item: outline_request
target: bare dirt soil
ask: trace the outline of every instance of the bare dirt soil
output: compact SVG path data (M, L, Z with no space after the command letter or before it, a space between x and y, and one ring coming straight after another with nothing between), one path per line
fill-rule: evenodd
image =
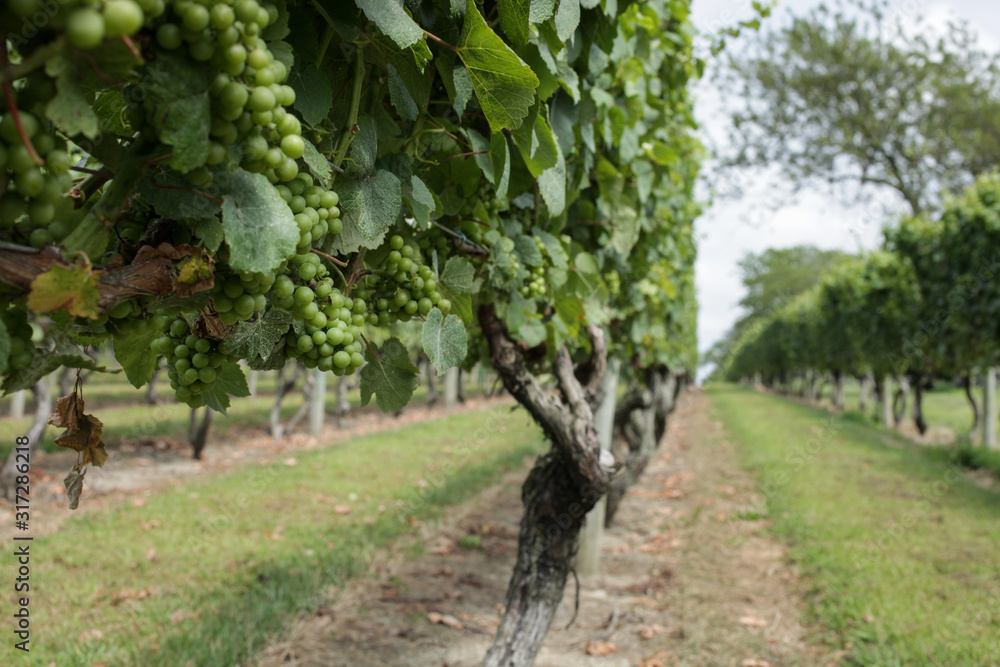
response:
M399 417L389 417L374 408L353 411L342 419L328 418L323 435L316 437L298 433L276 441L262 428L246 428L229 431L226 438L210 438L200 461L193 460L188 442L174 438L123 442L109 450L109 458L103 468L88 467L80 505L76 511L69 511L62 481L78 459L76 451L37 452L32 456L31 477L31 526L33 536L39 537L53 533L65 522L94 511L128 502L141 506L148 496L182 484L193 478L222 474L247 465L266 465L289 459L296 452L339 445L353 438L467 411L514 402L506 395L501 398L470 397L462 404L449 408L419 404L409 406ZM10 540L15 531L13 503L0 498L0 541Z
M537 667L620 666L663 667L674 665L758 667L836 665L841 656L818 640L819 631L802 626L805 589L783 546L770 536L753 479L739 468L734 448L726 440L720 423L710 420L707 400L695 389L685 395L654 461L621 506L616 525L604 534L601 574L580 582L579 613L567 630L575 608L573 580L537 662ZM323 606L294 620L283 637L260 652L256 667L477 666L496 628L515 553L520 506L519 489L527 467L434 524L422 526L422 556L405 558L406 544L373 560L370 577L330 591Z

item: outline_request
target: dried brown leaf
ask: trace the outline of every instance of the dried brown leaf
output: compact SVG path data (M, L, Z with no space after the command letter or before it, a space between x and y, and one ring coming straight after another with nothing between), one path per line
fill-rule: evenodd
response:
M618 651L617 646L613 643L605 641L592 641L588 641L586 648L586 654L593 656L603 656L612 654Z
M438 612L429 612L426 617L431 624L441 624L446 626L455 630L463 630L464 626L460 621L453 616L448 614L442 614Z

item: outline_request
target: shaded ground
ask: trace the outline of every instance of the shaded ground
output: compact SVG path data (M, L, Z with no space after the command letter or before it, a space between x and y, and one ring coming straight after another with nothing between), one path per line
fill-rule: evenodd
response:
M708 420L706 399L693 389L683 400L656 459L622 505L616 526L605 534L601 575L581 582L579 612L574 624L566 630L575 606L572 582L537 663L537 667L711 665L754 667L837 664L840 656L821 646L801 624L803 588L782 547L768 536L767 522L758 518L753 478L739 469L734 449L724 439L720 424ZM385 554L372 563L372 577L333 591L324 606L293 621L285 637L262 652L257 667L298 666L477 666L496 627L514 555L520 511L519 488L525 469L423 532L424 555L407 560Z
M109 451L109 458L104 468L87 470L80 507L75 511L69 511L62 480L77 462L77 452L68 450L52 453L38 451L33 455L31 469L31 534L40 537L53 533L66 521L93 511L115 506L129 500L138 507L151 495L183 483L194 477L221 474L245 465L261 465L281 461L295 466L294 452L338 445L356 437L471 410L479 410L513 400L506 396L498 399L470 398L464 403L448 409L440 406L429 408L423 404L411 405L400 417L390 417L373 408L353 411L341 420L328 417L323 435L316 438L298 432L276 442L263 428L244 428L228 433L226 438L210 438L201 461L192 460L190 446L183 437L125 441ZM15 531L13 503L0 498L0 541L9 540ZM59 431L50 428L45 436L54 438Z

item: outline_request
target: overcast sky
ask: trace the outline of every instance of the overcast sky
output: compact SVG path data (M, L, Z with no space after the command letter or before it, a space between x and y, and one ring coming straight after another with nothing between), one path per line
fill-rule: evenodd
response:
M841 206L835 197L820 188L800 193L796 204L768 213L760 197L729 198L717 201L696 223L696 233L699 243L696 277L700 311L698 324L699 348L704 351L722 337L740 315L739 302L744 293L736 265L747 253L810 243L824 249L841 249L855 252L876 247L880 240L880 228L859 226L860 209ZM967 19L979 33L984 47L1000 48L1000 4L994 0L894 0L893 8L904 15L922 13L932 25L944 26L950 17ZM750 0L692 0L693 20L698 29L712 32L753 15ZM727 122L714 81L708 78L697 87L697 114L707 144L724 142ZM779 4L769 22L780 21L790 13L801 14L819 4L820 0L785 0ZM748 174L750 189L767 190L767 174ZM894 202L888 201L881 208L892 207Z

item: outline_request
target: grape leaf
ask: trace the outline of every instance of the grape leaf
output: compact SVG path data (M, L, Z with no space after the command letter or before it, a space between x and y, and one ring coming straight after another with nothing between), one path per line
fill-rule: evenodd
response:
M215 216L203 218L196 223L193 231L198 238L200 238L206 249L213 253L217 251L221 244L224 236L222 222Z
M277 9L277 17L274 22L269 25L261 31L260 36L264 40L269 42L282 39L290 34L291 30L289 24L290 16L285 2L278 2L273 4Z
M166 218L178 221L185 221L215 216L222 210L216 194L223 194L215 185L208 194L192 189L191 184L184 175L172 170L167 170L155 174L151 181L143 180L139 186L139 192L145 201L154 207L157 213Z
M556 9L557 0L533 0L530 4L529 20L533 24L541 23L552 17Z
M538 319L529 319L517 330L517 335L524 343L530 347L535 347L546 341L546 329L544 324Z
M100 121L100 126L105 130L120 136L132 136L127 118L127 105L121 92L116 90L102 91L94 103L93 108Z
M558 36L563 42L568 41L575 31L579 24L581 16L580 5L580 0L560 0L558 9L555 15L555 25Z
M440 214L443 207L438 199L418 176L414 175L410 178L411 184L410 192L406 194L406 198L415 219L424 227L429 227L429 222L436 214Z
M561 242L558 238L551 234L542 230L534 229L532 235L541 240L547 251L554 267L564 269L568 267L568 256Z
M527 235L522 235L514 238L514 253L522 264L531 267L541 266L543 263L543 257L541 252L532 237Z
M387 64L390 99L392 104L403 119L415 121L419 113L416 103L410 93L407 89L396 67L391 64Z
M498 0L497 6L499 14L500 24L510 42L516 46L523 46L527 44L529 35L529 11L532 4L531 0Z
M39 380L60 367L77 368L107 372L106 368L99 366L64 334L56 343L52 350L37 350L31 362L26 367L12 368L8 369L9 373L4 382L3 389L4 394L33 387Z
M438 291L451 302L453 311L467 324L472 323L472 310L471 293L474 270L472 264L467 260L461 257L452 257L447 262L438 282Z
M156 128L161 141L173 147L171 166L184 173L204 164L209 152L209 137L204 128L211 126L210 100L209 93L212 81L209 69L189 59L186 53L160 53L157 58L148 64L144 87L147 94L147 107L152 113L152 123Z
M222 346L222 350L225 354L234 355L251 362L258 358L263 361L271 355L275 345L279 342L288 331L293 319L290 312L283 309L272 307L254 319L241 322L230 332Z
M328 160L319 151L311 141L304 141L305 149L303 159L312 174L320 179L325 184L329 184L330 177L332 173L332 169Z
M223 365L211 390L202 393L206 406L225 415L230 403L229 396L238 397L247 397L250 393L243 370L237 364L228 362Z
M7 370L11 348L11 339L4 321L0 320L0 374L4 373Z
M49 418L48 423L59 428L63 428L67 430L54 439L56 445L73 449L84 454L76 467L81 467L89 463L101 468L107 460L108 456L102 437L103 431L103 423L91 414L85 414L85 400L75 391L58 399L55 410Z
M465 128L464 133L468 140L474 153L474 158L477 165L491 184L495 184L495 174L490 153L490 141L485 138L482 134L471 128Z
M499 132L502 128L517 129L525 118L534 99L539 80L532 70L491 30L479 11L474 0L468 0L464 25L456 50L459 57L467 67L474 91L493 132Z
M496 197L501 199L506 198L510 182L511 168L511 163L509 149L505 133L500 132L492 135L490 145L490 159L492 164L495 182L495 193Z
M566 164L563 158L561 148L555 143L557 154L556 164L542 172L538 178L539 191L548 208L550 216L557 216L562 214L566 206Z
M366 350L366 365L361 369L360 388L362 406L367 406L374 393L376 397L376 403L381 410L387 413L402 409L409 401L418 384L418 370L412 363L403 344L395 337L386 341L375 357L370 348Z
M375 120L371 115L364 115L359 118L357 123L358 129L351 142L345 166L345 179L367 176L372 172L377 157L378 145L378 132Z
M89 262L69 267L54 265L46 271L37 275L31 283L26 307L35 312L44 313L62 309L72 315L94 319L99 318L98 303L100 296L97 283L97 276L93 272Z
M540 115L536 115L533 124L524 123L518 131L511 134L512 138L532 176L537 178L547 169L556 166L559 158L559 150L548 122Z
M337 185L344 224L344 229L335 239L333 246L336 251L345 254L355 252L361 247L372 249L379 246L390 226L396 221L402 203L400 182L396 176L387 170L379 169L373 175L354 180L338 180Z
M318 126L327 116L333 104L333 91L327 76L314 65L310 65L303 70L296 72L291 78L289 83L295 92L294 108L299 111L306 123L314 127Z
M230 250L230 267L236 272L265 272L272 271L294 254L299 240L299 231L291 210L265 176L238 169L232 175L231 191L223 199L222 221L227 245Z
M49 61L45 72L56 79L56 93L45 107L46 116L61 130L70 137L80 134L94 140L100 132L100 121L92 106L94 99L93 94L82 89L80 79L75 73L76 65L74 57L67 53Z
M465 326L457 316L449 314L446 318L440 309L435 307L429 313L423 327L422 338L423 349L434 366L439 376L444 374L447 370L462 363L468 354L467 345L468 341Z
M452 78L454 89L454 95L453 106L457 114L460 116L464 113L474 93L474 91L468 69L456 62L453 69Z
M158 355L151 350L152 341L163 334L156 327L148 326L144 331L138 332L133 328L127 335L114 337L113 346L116 359L121 365L126 376L133 386L140 388L148 383L156 370Z
M417 23L406 13L401 0L355 0L358 7L362 9L366 16L377 25L380 30L401 48L407 48L423 39L423 31Z

